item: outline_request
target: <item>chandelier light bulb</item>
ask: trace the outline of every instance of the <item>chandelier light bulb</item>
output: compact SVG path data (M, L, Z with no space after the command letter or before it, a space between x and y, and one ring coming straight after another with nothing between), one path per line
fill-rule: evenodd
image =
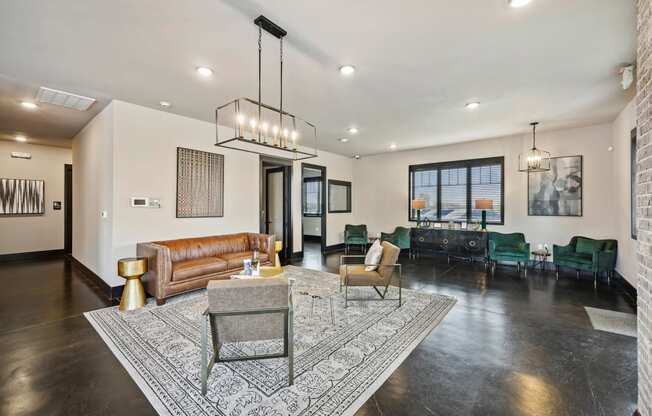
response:
M203 77L207 78L212 76L213 74L213 70L210 68L205 66L201 66L196 68L196 72Z
M340 67L339 70L342 75L347 76L353 75L355 71L355 67L352 65L344 65Z
M30 101L22 101L21 104L22 107L29 110L35 110L39 107L36 104Z
M532 1L530 0L508 0L509 6L513 8L517 8L526 6L528 4Z
M25 136L21 135L17 135L16 137L15 135L15 140L19 142L26 142L27 140L27 138Z
M244 114L240 113L236 115L236 121L241 125L245 123L246 117Z

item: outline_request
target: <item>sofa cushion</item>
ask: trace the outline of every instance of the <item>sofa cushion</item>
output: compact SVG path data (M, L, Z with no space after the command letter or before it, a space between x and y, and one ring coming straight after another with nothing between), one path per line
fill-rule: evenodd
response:
M595 251L600 251L603 245L603 241L599 240L594 240L582 238L578 238L576 246L576 253L585 254L591 254Z
M243 267L243 261L246 259L250 259L254 256L252 251L243 251L245 252L229 253L225 253L218 256L227 263L227 267L229 270ZM266 253L259 252L259 258L260 262L265 262L269 260L268 254Z
M221 272L227 270L227 262L221 259L213 257L207 257L196 259L184 260L172 263L172 281L178 281L210 274Z
M568 255L564 256L564 259L569 263L580 265L592 265L592 255L584 253L569 253Z
M228 235L191 238L156 242L156 244L164 245L170 249L170 256L172 262L210 257L219 257L224 253L236 253L250 250L249 245L249 233L241 233Z
M515 253L519 253L519 254L523 251L516 246L506 245L500 245L495 248L495 252L500 253L508 254Z

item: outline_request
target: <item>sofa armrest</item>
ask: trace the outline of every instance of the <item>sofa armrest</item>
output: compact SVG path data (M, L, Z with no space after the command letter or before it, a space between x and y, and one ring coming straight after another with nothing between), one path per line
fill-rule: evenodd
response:
M594 271L599 271L612 270L615 268L616 260L616 251L594 251L593 254L593 260L592 260Z
M274 263L276 263L275 241L275 236L273 235L267 235L266 240L266 253L268 254L269 260L272 264L272 266L276 267L281 266Z
M492 257L494 256L496 248L496 242L493 240L489 240L488 244L489 248L489 256Z
M518 245L519 250L524 254L528 254L529 256L530 250L530 243L524 242L520 242Z
M563 246L553 245L553 262L560 257L570 253L573 251L573 246L569 245Z
M148 259L148 272L140 278L147 292L158 300L166 298L165 287L171 280L172 270L170 251L168 247L153 243L137 243L137 253L138 257L144 257Z

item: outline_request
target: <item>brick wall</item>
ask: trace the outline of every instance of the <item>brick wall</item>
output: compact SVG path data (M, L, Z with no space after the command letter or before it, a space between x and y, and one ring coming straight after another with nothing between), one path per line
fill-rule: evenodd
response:
M650 73L652 69L652 0L637 0L638 18L637 28L638 32L637 69L638 73L637 92L637 113L638 135L637 158L638 164L637 187L638 245L638 260L639 264L638 279L638 361L638 403L639 411L642 416L652 416L652 305L652 120L652 108L650 104L652 100L652 85L650 81Z

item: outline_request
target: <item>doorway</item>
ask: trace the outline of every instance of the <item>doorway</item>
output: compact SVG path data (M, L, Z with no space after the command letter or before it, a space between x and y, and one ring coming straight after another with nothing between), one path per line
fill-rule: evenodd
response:
M293 253L292 232L291 190L292 162L281 159L262 158L261 169L261 224L260 229L261 233L275 235L276 241L282 241L284 249L278 254L283 263L288 262Z
M302 163L302 237L304 256L309 248L319 246L319 253L325 253L327 240L326 235L326 167L312 164Z
M65 164L64 169L64 253L67 255L72 255L72 236L73 226L72 222L73 208L73 199L72 195L73 189L73 168L71 164Z

